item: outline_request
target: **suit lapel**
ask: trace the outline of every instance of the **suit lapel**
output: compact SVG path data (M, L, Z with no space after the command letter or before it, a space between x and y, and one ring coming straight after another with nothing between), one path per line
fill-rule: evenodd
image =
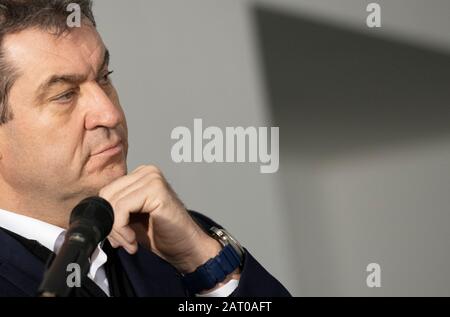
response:
M10 236L0 228L0 277L7 281L25 295L30 296L36 296L39 285L43 278L45 268L45 264L40 261L21 244Z

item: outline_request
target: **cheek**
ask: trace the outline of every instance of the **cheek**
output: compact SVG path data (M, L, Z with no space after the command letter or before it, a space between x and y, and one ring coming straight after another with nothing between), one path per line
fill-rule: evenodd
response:
M59 147L44 143L40 140L32 140L30 139L26 142L18 142L14 145L10 154L11 164L16 164L18 168L27 169L33 168L38 169L42 172L52 170L55 166L60 167L58 163L61 161L61 150Z
M47 129L43 127L31 127L26 128L18 128L13 135L10 143L8 152L9 160L8 164L11 166L17 165L15 169L21 169L29 172L34 169L36 172L44 174L59 174L63 175L68 172L68 169L72 168L72 162L76 161L76 156L79 155L78 147L73 143L73 136L69 135L60 129Z
M2 160L2 175L6 180L6 181L14 187L22 187L26 188L31 185L35 184L40 180L48 178L52 173L51 165L47 160L49 159L37 144L33 143L31 139L21 139L20 137L16 137L10 144Z
M55 178L60 179L65 177L68 179L75 177L79 172L83 158L83 148L81 143L83 139L83 125L79 116L62 115L58 113L23 106L18 102L14 108L14 119L5 126L5 136L8 141L5 150L3 164L5 169L9 170L12 176L24 174Z

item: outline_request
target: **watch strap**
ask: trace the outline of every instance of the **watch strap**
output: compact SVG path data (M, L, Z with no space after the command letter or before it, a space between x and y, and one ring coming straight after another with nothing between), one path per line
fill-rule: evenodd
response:
M205 290L211 289L219 283L225 280L228 275L237 269L240 265L241 259L234 248L228 243L220 252L216 257L210 259L204 264L200 266L193 272L183 276L183 281L190 292L195 294Z

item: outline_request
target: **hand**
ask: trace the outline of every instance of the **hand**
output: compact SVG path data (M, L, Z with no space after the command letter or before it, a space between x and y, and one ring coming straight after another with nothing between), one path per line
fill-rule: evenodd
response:
M112 246L116 248L121 246L130 254L137 252L138 243L150 249L177 268L182 273L193 272L197 267L203 264L209 259L216 256L221 251L221 245L202 230L191 217L182 203L165 179L159 169L153 166L141 166L131 173L116 180L99 191L99 196L109 201L113 208L115 216L113 228L108 238Z

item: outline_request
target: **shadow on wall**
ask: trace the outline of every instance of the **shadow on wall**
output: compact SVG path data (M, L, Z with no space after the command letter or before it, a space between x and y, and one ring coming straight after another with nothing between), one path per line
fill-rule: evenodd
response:
M329 220L329 211L321 211L316 202L323 200L316 188L315 179L306 166L322 160L339 159L350 160L359 153L381 152L397 146L427 142L433 139L450 139L450 56L445 54L353 31L262 7L254 7L253 11L264 73L266 90L274 125L280 126L280 170L284 195L288 210L286 217L292 233L291 242L295 240L293 258L298 268L296 283L301 288L301 295L358 295L365 286L365 259L359 259L359 249L349 250L348 254L356 257L347 261L360 261L361 272L353 286L345 286L353 283L344 277L340 277L333 265L339 262L346 263L333 245L334 236L330 232L336 225ZM396 231L407 225L401 222L392 224L392 230ZM378 248L377 242L366 237L359 244L371 243ZM383 219L387 224L392 223L388 215ZM365 215L363 210L358 215L363 222ZM380 258L388 252L380 250ZM442 289L449 289L444 284Z
M307 156L326 156L345 155L355 150L383 147L390 144L403 143L425 138L445 135L450 132L450 56L444 54L361 34L351 31L263 8L256 8L255 12L272 114L275 121L283 127L282 147L285 152L297 152Z

